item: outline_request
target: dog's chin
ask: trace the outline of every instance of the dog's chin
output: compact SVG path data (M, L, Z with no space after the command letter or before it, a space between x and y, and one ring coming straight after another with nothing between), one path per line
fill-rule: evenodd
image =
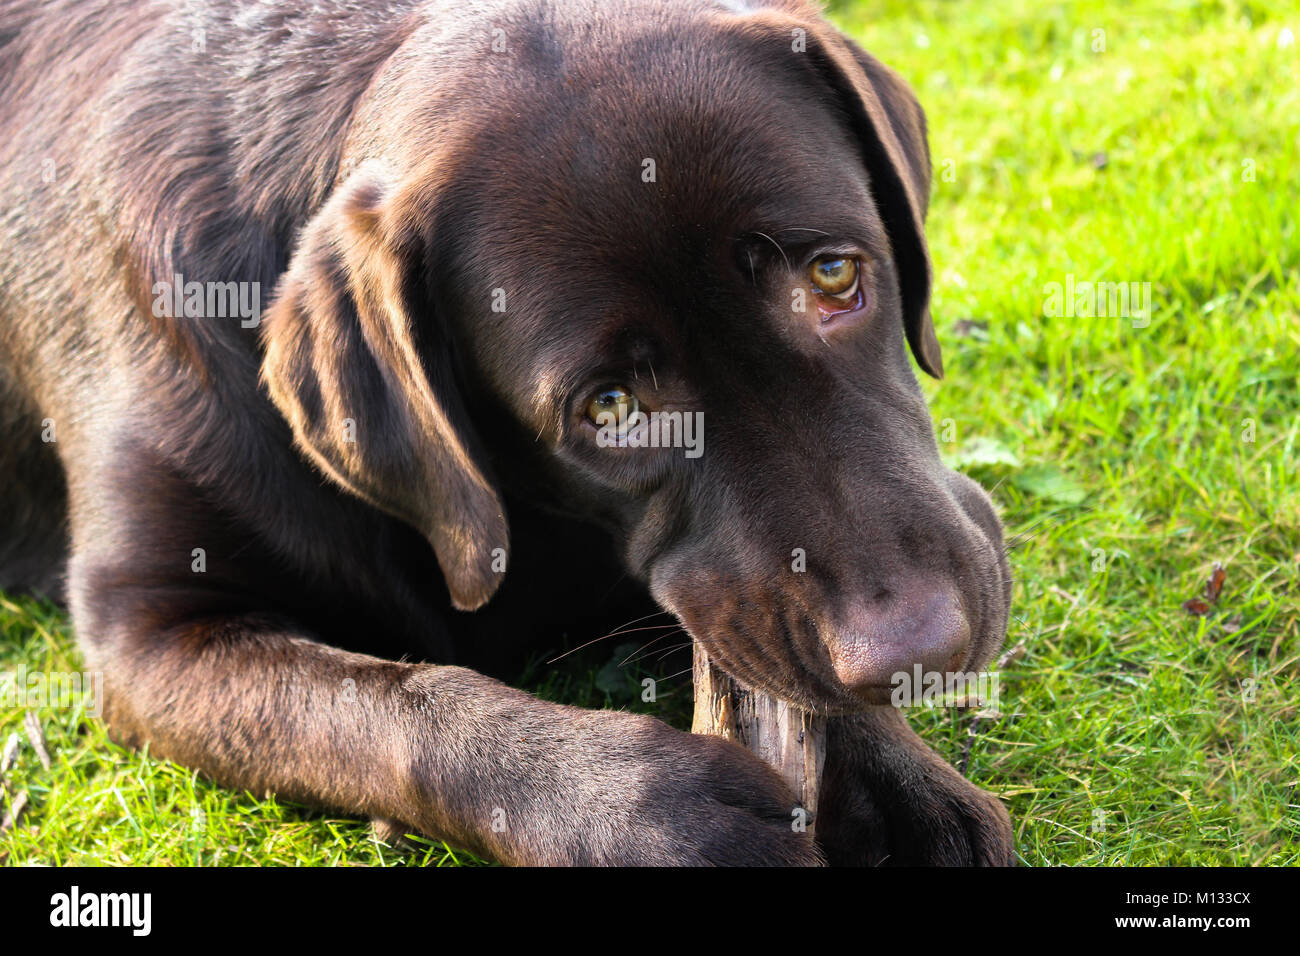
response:
M815 688L766 686L759 689L808 713L831 717L851 716L884 706L892 706L895 688L885 686L866 688L854 693L845 688L833 688L819 685Z
M891 685L881 685L860 687L853 690L843 687L830 687L819 683L817 687L788 689L764 688L768 693L811 713L828 716L849 716L886 706L894 706L898 688Z
M715 651L706 643L715 665L745 687L762 692L808 712L831 717L861 714L882 707L899 707L900 686L896 683L862 686L850 689L827 675L808 673L776 676L766 672L762 667L722 645ZM990 655L977 649L982 646L997 648L1003 641L999 635L996 640L974 642L963 662L954 669L964 672L975 671Z
M715 666L746 688L766 694L810 713L826 716L846 716L862 713L877 706L890 705L893 687L872 688L871 695L858 696L829 678L818 674L772 675L757 663L749 660L724 645L714 647L703 641Z

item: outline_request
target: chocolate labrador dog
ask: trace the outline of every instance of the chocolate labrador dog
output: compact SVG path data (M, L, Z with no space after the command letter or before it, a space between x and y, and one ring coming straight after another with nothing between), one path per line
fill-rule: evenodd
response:
M906 84L797 0L379 0L7 0L0 9L0 586L65 595L88 666L105 675L105 717L115 738L199 769L218 781L400 824L514 864L1011 863L1008 814L921 743L887 699L897 671L969 671L990 660L1006 629L1010 584L997 516L978 486L943 467L906 347L929 375L942 370L927 306L931 275L923 229L930 175L923 113ZM682 732L647 716L549 704L496 680L490 663L592 610L620 575L684 626L736 679L833 718L816 843L791 823L792 795L771 769L732 743Z

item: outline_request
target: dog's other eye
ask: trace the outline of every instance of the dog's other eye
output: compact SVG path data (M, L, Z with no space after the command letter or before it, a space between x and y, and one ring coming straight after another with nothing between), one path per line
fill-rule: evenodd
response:
M634 425L633 416L640 411L639 399L622 385L610 385L599 390L588 404L586 412L588 419L598 426L612 425L620 435L626 432ZM602 415L611 417L602 419Z
M815 259L810 268L810 275L814 287L819 293L839 299L849 298L856 290L858 279L858 262L852 258L827 256Z

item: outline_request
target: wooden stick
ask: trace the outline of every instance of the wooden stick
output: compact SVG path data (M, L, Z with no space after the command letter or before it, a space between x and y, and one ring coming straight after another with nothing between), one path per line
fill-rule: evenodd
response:
M806 814L805 818L792 817L792 823L802 823L809 833L813 832L826 750L826 718L812 715L762 692L747 688L713 665L701 645L695 642L693 663L694 709L692 732L718 736L740 743L776 769L791 786Z

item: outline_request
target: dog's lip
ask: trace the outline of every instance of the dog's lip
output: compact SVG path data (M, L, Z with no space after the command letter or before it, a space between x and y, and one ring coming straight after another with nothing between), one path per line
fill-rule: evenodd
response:
M751 667L741 660L734 669L716 664L725 673L744 684L798 707L831 716L849 716L862 713L869 708L894 705L893 697L897 686L893 684L878 684L864 685L855 692L832 678L828 683L825 677L814 682L820 686L820 691L810 691L809 687L789 687L784 682L771 680L758 668ZM695 635L687 624L687 630L711 655L716 654L708 642ZM681 614L673 610L678 619L686 623Z
M896 689L894 685L873 684L862 686L848 693L857 700L869 705L881 705L891 703L893 695Z
M742 682L795 706L828 716L849 716L862 713L871 708L883 706L894 706L895 685L889 684L864 685L855 691L836 682L818 682L821 691L811 691L807 688L792 689L788 687L773 685L770 681L749 679L738 677Z

